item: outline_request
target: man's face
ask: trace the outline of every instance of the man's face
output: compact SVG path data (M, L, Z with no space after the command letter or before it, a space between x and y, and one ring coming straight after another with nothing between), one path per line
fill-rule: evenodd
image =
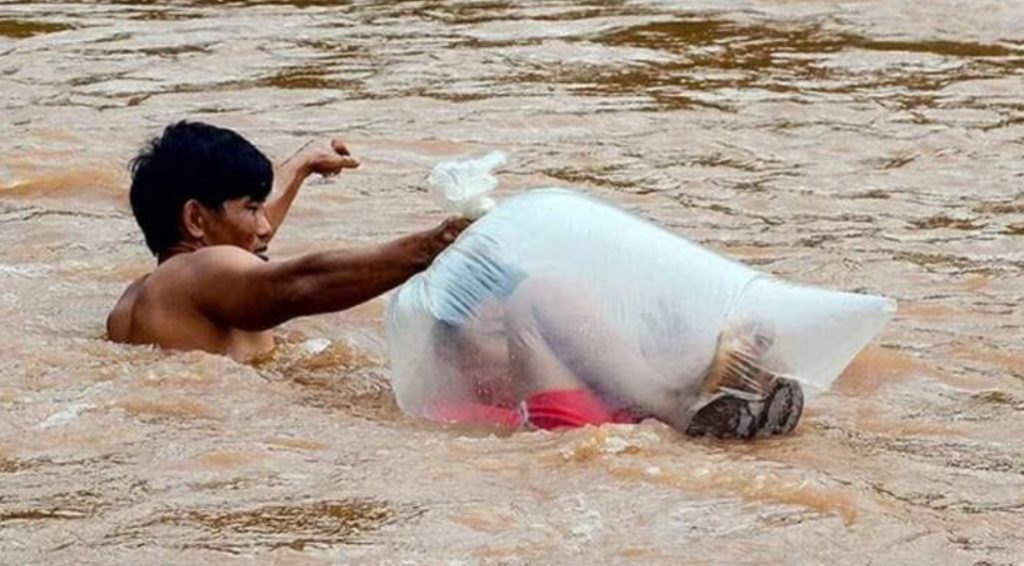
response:
M254 200L249 197L225 201L221 210L209 210L207 231L204 238L207 245L233 245L247 250L266 260L268 241L272 234L272 228L266 213L263 201Z

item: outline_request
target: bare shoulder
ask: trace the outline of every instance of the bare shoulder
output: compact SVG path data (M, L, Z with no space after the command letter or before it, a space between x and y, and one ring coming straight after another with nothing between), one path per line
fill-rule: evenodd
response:
M222 275L263 265L265 262L254 254L236 246L222 245L208 247L173 258L167 262L167 267L172 268L175 272L187 270L191 276L202 275Z
M194 251L177 255L160 264L146 283L146 291L154 297L165 299L170 297L187 296L196 288L205 288L217 283L223 283L235 276L265 263L261 259L246 250L233 246L211 246Z
M107 338L117 342L131 342L133 338L133 321L149 312L171 311L188 312L195 309L193 302L197 289L208 288L220 289L223 282L231 279L231 274L236 274L264 263L261 259L243 249L232 246L212 246L195 251L178 255L160 264L155 271L132 282L124 292L109 315L107 321Z
M234 246L211 246L171 258L162 264L152 279L160 278L150 283L152 299L178 313L189 313L221 328L233 328L241 326L239 312L249 313L265 307L265 301L253 299L262 296L261 291L271 288L276 280L273 276L274 266L248 251Z
M117 342L126 342L130 339L131 320L136 300L140 290L150 275L145 275L132 282L124 292L108 316L107 323L107 338Z

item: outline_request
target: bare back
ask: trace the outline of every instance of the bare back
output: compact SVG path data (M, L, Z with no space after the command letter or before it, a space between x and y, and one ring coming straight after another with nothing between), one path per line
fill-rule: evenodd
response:
M202 350L213 353L224 354L241 361L249 360L274 348L272 331L248 331L220 323L202 311L195 298L201 285L208 293L210 288L217 288L219 281L201 268L202 263L237 257L237 253L211 248L200 251L181 254L161 263L155 271L134 281L126 290L110 314L107 321L108 338L116 342L135 344L154 344L164 348L180 350ZM219 292L232 293L231 289L224 288Z

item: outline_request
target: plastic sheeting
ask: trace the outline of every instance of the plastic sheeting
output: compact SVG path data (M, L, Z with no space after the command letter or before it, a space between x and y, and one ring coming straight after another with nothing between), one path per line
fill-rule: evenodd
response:
M614 206L570 189L535 189L504 201L478 221L434 261L429 269L411 279L392 297L388 311L388 339L397 402L406 413L440 419L438 408L463 404L515 407L536 390L573 387L574 382L597 392L610 407L628 408L683 428L701 403L706 402L710 381L723 381L722 373L730 374L733 381L749 380L753 373L798 379L808 395L827 389L856 354L880 331L895 310L895 303L886 298L791 284L724 258ZM714 387L744 387L727 379ZM734 366L722 370L722 359Z

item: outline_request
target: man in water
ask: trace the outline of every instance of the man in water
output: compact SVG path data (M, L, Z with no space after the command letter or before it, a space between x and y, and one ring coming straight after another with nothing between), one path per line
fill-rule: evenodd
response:
M233 131L197 122L179 122L169 126L132 161L131 205L135 217L158 264L153 272L131 283L107 318L108 337L117 342L154 345L177 350L202 350L244 360L269 352L275 345L271 329L294 317L344 310L375 297L399 285L423 269L467 227L468 221L449 219L434 228L374 246L307 254L285 261L267 261L268 244L283 221L304 180L313 173L329 176L360 165L339 139L306 147L275 169L257 148Z

